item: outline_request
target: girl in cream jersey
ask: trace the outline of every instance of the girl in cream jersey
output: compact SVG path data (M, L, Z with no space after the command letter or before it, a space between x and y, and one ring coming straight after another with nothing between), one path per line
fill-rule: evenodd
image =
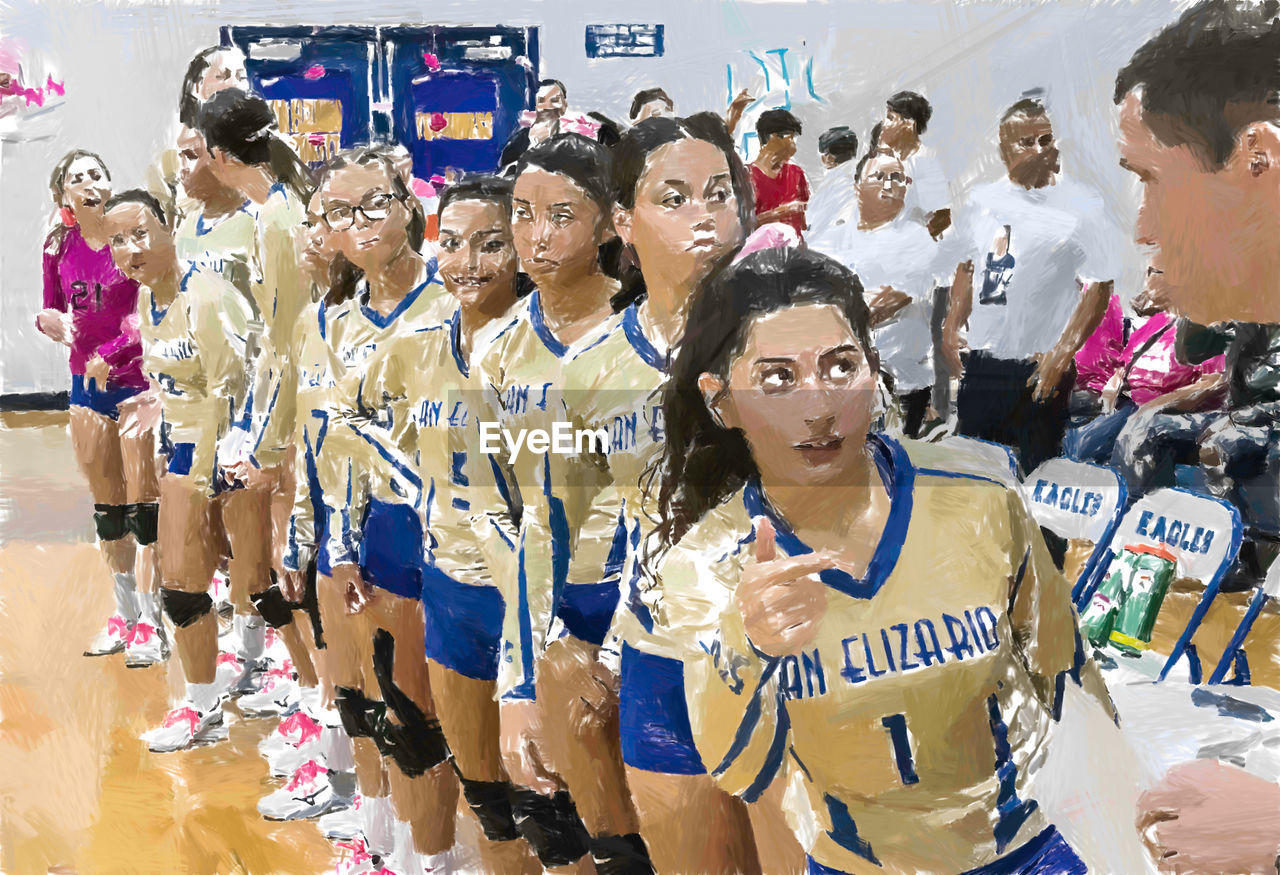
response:
M318 564L318 593L338 711L348 733L356 742L356 774L362 798L363 839L370 854L442 854L453 845L453 818L442 815L456 805L457 783L445 764L447 748L434 712L425 660L421 590L423 482L412 460L380 435L403 427L408 415L407 398L377 392L376 362L401 340L424 328L441 325L451 308L436 273L435 261L421 256L426 218L388 160L377 150L365 149L337 156L323 168L320 187L322 212L336 248L359 272L354 295L334 307L320 305L312 325L327 349L300 357L300 386L323 393L322 411L311 447L325 520ZM395 816L408 823L396 829Z
M810 804L797 814L818 837L809 849L809 872L1082 873L1087 869L1027 793L1028 780L1052 744L1064 674L1082 676L1105 707L1110 707L1093 664L1077 661L1077 622L1069 593L1020 497L998 478L973 475L974 463L950 450L871 435L877 365L858 279L836 262L808 251L781 249L755 252L727 271L695 301L666 395L667 440L661 477L662 521L646 549L653 618L681 649L690 724L702 760L720 786L750 801L782 770L798 770Z
M214 682L218 627L207 590L220 553L221 539L215 535L221 502L216 467L216 444L229 426L233 403L242 387L244 350L235 338L243 337L249 314L238 291L215 272L181 268L161 207L150 194L136 190L119 194L106 204L112 256L123 272L140 282L139 327L143 350L143 369L159 387L163 416L161 432L169 463L162 479L159 524L163 609L175 626L175 639L186 678L185 697L157 728L143 736L153 751L171 751L224 736L221 696Z
M575 806L564 786L578 783L569 773L581 762L555 759L546 728L563 717L540 706L541 667L550 631L570 583L595 583L622 570L612 559L615 532L582 532L582 522L592 494L604 484L599 467L585 459L550 451L512 450L495 454L509 495L518 495L521 507L516 574L501 583L505 600L504 645L499 682L506 768L517 785L516 818L545 867L577 864L590 850L586 834L614 836L630 831L617 816L626 792L620 764L609 769L592 761L577 777L601 789ZM572 421L570 398L561 389L579 368L600 366L595 359L588 366L586 355L621 328L609 302L620 286L599 267L599 247L611 234L611 180L608 150L577 134L562 134L526 152L517 167L513 193L512 229L521 266L538 287L516 311L516 319L480 361L478 371L489 400L482 419L501 427L509 437L540 428L550 434L555 423ZM600 847L601 855L612 856L612 849Z
M683 119L657 118L636 124L614 149L615 225L636 268L623 301L622 329L582 356L584 365L566 377L565 392L577 428L604 430L609 436L608 451L597 457L608 479L588 511L582 531L610 538L624 519L620 561L652 526L657 504L646 504L649 468L660 458L664 432L660 390L665 381L670 349L679 343L692 291L741 244L753 218L750 182L720 117L706 113ZM558 735L560 757L586 757L599 748L586 736L596 725L622 718L610 738L612 756L624 762L634 808L629 807L633 843L649 850L658 871L749 871L759 863L745 806L713 785L698 760L693 740L664 702L684 703L677 684L670 681L672 663L648 645L650 620L629 586L619 607L619 578L566 586L560 620L567 632L548 648L548 662L566 671L576 663L591 666L572 673L579 683L560 685L561 696L546 706L569 714L572 731ZM703 828L693 833L686 828L695 811ZM766 871L786 871L771 856Z
M511 231L511 182L497 177L475 177L450 187L439 203L439 272L455 308L446 322L425 325L379 349L367 364L362 389L365 399L388 399L403 413L384 425L367 419L358 426L361 435L394 456L411 459L420 477L425 534L422 597L430 689L464 794L486 837L480 848L486 871L519 872L538 866L516 828L511 796L515 790L501 761L499 707L495 690L505 601L497 584L514 578L518 533L506 526L515 513L492 509L507 502L491 458L480 452L475 412L482 408L480 384L471 365L512 322L510 310L530 284L518 273Z

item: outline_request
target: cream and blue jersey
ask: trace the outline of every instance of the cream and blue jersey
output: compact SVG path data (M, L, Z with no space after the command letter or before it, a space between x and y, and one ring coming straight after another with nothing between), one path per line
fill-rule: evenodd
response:
M461 313L456 311L445 322L428 324L394 339L369 360L360 388L363 397L389 399L387 423L368 421L357 426L361 436L380 447L382 457L404 459L421 478L421 514L424 526L422 597L426 610L427 655L442 664L471 678L496 679L504 603L495 581L511 579L515 569L514 549L519 536L513 524L515 515L494 457L480 452L478 427L473 409L483 405L482 394L461 346ZM475 338L477 358L485 352L486 340Z
M797 813L819 837L808 852L817 865L838 872L957 872L984 866L1044 836L1049 824L1026 788L1050 744L1065 673L1081 667L1070 588L1057 570L1019 495L995 474L989 478L971 474L979 463L955 449L872 437L878 472L892 501L884 531L861 580L834 569L822 573L827 603L815 639L798 653L780 658L765 656L748 640L734 595L745 564L753 561L754 518L772 519L780 556L812 552L773 510L758 483L750 483L702 518L671 550L650 557L645 567L654 621L680 659L690 729L703 765L720 786L749 800L757 797L783 769L799 771L809 804Z
M294 343L299 398L304 412L299 433L301 466L290 545L286 551L286 567L298 565L308 528L314 538L316 526L322 529L322 566L361 562L362 528L372 503L406 505L417 515L420 507L421 481L409 460L389 451L386 442L376 439L379 432L404 421L403 401L364 391L363 383L371 363L383 350L422 327L439 324L446 304L444 290L435 275L434 262L427 262L425 278L386 316L369 307L367 288L361 287L353 298L335 306L317 305L312 318L302 320L302 332ZM322 510L325 520L308 520L308 510Z
M504 440L495 457L509 494L522 506L516 552L515 580L498 581L506 601L501 689L508 698L534 698L535 661L546 645L564 589L574 584L597 584L605 577L611 554L617 555L612 530L607 538L597 538L596 530L582 528L595 496L609 483L600 459L591 454L522 450L510 453ZM573 423L572 400L563 387L583 385L586 368L600 368L599 362L586 356L620 330L621 316L611 315L573 344L563 344L547 326L540 303L540 293L535 291L514 310L515 319L479 361L478 370L487 402L480 426L501 427L513 440L522 430L543 430L551 435L556 424Z
M243 385L244 335L250 316L239 292L219 272L192 264L185 269L176 298L164 310L156 306L151 289L141 286L138 301L139 332L143 350L142 367L149 378L159 386L162 411L161 436L170 455L169 472L189 477L194 487L212 495L215 478L217 443L229 427L236 399L241 395Z

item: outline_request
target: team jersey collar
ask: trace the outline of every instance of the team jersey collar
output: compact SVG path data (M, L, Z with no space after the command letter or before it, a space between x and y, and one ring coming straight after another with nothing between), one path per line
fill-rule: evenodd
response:
M250 215L252 204L250 200L245 200L237 210L222 216L211 222L206 224L203 213L197 214L195 226L195 233L197 237L206 235L233 217L238 213L243 212Z
M469 376L469 364L467 360L462 354L460 345L461 337L461 308L458 308L449 321L449 340L451 352L459 371L463 377Z
M625 336L632 347L644 362L659 371L665 373L669 367L669 354L662 354L644 333L639 317L638 307L641 302L637 301L628 306L623 315L622 323Z
M435 278L436 265L435 260L431 259L426 262L426 277L419 285L409 292L391 312L385 316L368 306L369 300L369 289L367 281L362 279L359 300L362 315L379 328L386 328L402 315L418 298L426 287L432 283Z
M534 332L548 350L558 359L567 358L572 359L607 339L617 327L616 316L612 315L598 326L600 333L593 340L590 332L572 345L566 345L555 336L546 322L540 299L540 290L533 290L529 300L529 320Z
M148 295L150 314L153 326L159 326L177 299L162 309L158 309L155 304L154 294L152 290L148 289ZM199 270L193 263L180 279L178 293L181 294L186 292L189 278Z
M819 578L827 585L853 598L868 599L876 594L892 572L899 558L911 516L914 479L914 469L903 447L887 436L877 434L869 436L878 471L889 492L891 504L887 521L864 577L860 580L838 569L829 569L819 573ZM778 546L791 556L813 553L812 548L805 544L777 514L765 498L758 479L753 479L743 489L743 501L750 518L765 515L774 526Z

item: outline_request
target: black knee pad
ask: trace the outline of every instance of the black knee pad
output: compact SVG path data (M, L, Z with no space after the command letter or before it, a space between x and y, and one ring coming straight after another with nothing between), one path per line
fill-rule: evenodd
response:
M326 645L323 635L323 626L318 601L317 576L316 558L313 556L305 572L304 593L300 608L309 616L314 644L319 651L325 649Z
M136 542L141 546L147 546L155 542L158 536L158 503L136 503L127 505L126 526L133 535Z
M335 690L335 708L339 713L345 731L350 738L364 737L375 738L381 733L381 725L385 719L385 704L365 696L363 692L354 688L338 686Z
M449 759L450 752L438 719L429 718L415 702L395 684L393 678L394 638L385 630L379 628L374 638L374 672L388 710L397 720L387 719L383 721L380 734L375 738L383 755L392 758L407 776L415 778Z
M98 538L103 541L115 541L124 537L129 532L128 521L128 505L95 504L94 522Z
M560 791L548 797L527 788L515 787L512 797L512 807L517 830L529 844L544 867L565 866L582 858L589 850L589 836L567 792Z
M638 833L623 835L607 835L593 836L590 840L590 848L598 875L654 875L655 870L642 837Z
M162 587L160 591L163 610L177 628L185 628L191 626L212 610L213 601L207 592L193 593Z
M249 597L254 607L266 623L275 628L280 628L292 624L294 605L285 599L278 586L273 585L264 591L250 594Z
M514 788L510 781L474 781L458 776L465 799L478 820L486 837L491 841L497 842L514 840L519 837L514 818L511 795Z

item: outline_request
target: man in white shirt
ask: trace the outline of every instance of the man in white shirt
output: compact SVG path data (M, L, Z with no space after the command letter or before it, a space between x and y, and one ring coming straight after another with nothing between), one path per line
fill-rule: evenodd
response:
M958 434L1004 443L1017 449L1025 472L1058 453L1066 423L1074 355L1103 317L1117 271L1118 231L1113 231L1099 196L1074 181L1060 178L1060 160L1052 125L1042 103L1031 98L1016 102L1002 117L999 138L1008 177L975 190L966 206L964 227L955 236L977 265L971 289L954 287L944 344L953 363L959 346L959 326L967 319L969 356L965 363L957 402Z
M935 287L951 284L959 262L953 246L935 241L925 227L906 214L905 203L912 183L898 157L886 152L869 156L856 166L855 199L835 217L827 230L811 239L810 247L843 262L857 273L869 299L890 289L908 298L895 317L879 324L874 331L875 346L881 355L881 365L893 376L893 391L902 406L904 434L916 438L930 403L934 378L931 320Z
M839 212L854 200L854 189L858 165L857 158L858 142L856 134L848 126L837 126L827 130L819 138L818 144L820 157L826 173L809 201L806 216L810 235L822 235L830 226Z
M886 100L886 116L871 131L868 155L882 150L890 150L902 161L913 183L906 197L905 210L908 218L927 226L936 240L950 225L950 197L947 179L935 154L920 141L933 114L931 106L925 97L912 91L899 91Z

